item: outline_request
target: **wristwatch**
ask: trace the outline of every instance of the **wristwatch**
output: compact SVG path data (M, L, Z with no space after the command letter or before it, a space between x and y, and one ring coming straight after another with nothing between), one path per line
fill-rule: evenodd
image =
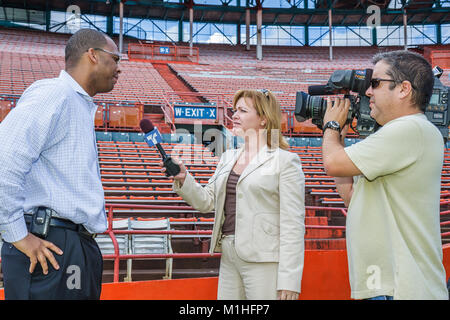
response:
M328 128L338 131L340 133L341 130L340 125L338 122L333 120L334 121L330 121L326 123L323 129L323 133Z

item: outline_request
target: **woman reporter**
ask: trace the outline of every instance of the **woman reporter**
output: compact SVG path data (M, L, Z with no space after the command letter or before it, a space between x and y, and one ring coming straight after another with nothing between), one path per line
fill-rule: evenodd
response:
M233 134L240 136L244 139L244 145L238 149L227 150L222 156L213 175L204 187L198 184L180 161L181 172L174 179L173 189L192 207L205 213L215 210L215 219L211 242L211 252L222 252L219 275L218 292L218 299L297 299L300 291L304 256L304 219L305 215L304 196L305 181L299 157L295 154L288 151L288 145L280 133L281 123L281 111L277 100L273 94L266 90L240 90L235 95L233 101Z

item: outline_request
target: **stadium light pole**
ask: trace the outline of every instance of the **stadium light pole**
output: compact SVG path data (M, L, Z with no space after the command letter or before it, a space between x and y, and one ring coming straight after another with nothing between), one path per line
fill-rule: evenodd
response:
M262 60L262 9L258 9L257 12L257 49L256 51L258 60Z
M330 6L328 14L329 26L329 60L331 61L333 60L333 56L332 39L332 11L331 6Z
M194 0L187 0L189 1L185 1L185 5L188 9L189 15L189 56L192 56L193 54L193 28L194 12L193 7L195 3L194 4Z
M119 51L122 55L123 49L123 11L124 5L123 1L120 1L119 10L120 25L119 28L120 28L119 35Z
M192 5L189 9L189 46L189 55L192 56L193 54L193 8Z
M246 32L246 50L249 51L250 49L250 10L248 6L247 7L245 13Z
M256 13L257 32L257 41L256 54L257 60L262 60L262 6L261 2L258 0L256 1L257 15Z
M403 19L404 35L404 50L407 50L407 16L406 9L403 5Z

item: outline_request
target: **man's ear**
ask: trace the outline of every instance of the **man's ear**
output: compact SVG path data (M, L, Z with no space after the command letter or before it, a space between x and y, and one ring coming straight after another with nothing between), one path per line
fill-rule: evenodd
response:
M91 60L91 63L97 64L98 62L98 55L93 48L89 48L87 52L87 56L89 60L90 62Z
M411 94L412 94L412 85L410 81L406 80L404 80L400 85L400 89L399 94L400 92L400 98L405 98Z

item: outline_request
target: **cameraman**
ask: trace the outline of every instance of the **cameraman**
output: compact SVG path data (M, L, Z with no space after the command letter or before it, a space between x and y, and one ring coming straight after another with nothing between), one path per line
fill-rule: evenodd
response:
M432 70L428 62L418 54L406 51L394 51L375 55L373 59L374 69L371 84L365 94L370 97L371 115L382 127L364 140L345 148L343 142L348 126L341 130L345 124L350 104L349 100L336 99L333 106L329 98L326 113L324 117L323 160L326 173L336 178L336 186L348 209L346 232L351 297L355 299L449 299L445 281L445 272L442 262L442 248L440 232L440 186L444 149L443 140L439 130L423 115L431 97L434 79Z

